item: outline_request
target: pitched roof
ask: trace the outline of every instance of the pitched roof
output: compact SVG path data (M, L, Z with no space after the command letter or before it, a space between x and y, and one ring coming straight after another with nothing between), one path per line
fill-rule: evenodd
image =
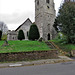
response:
M20 25L15 31L16 31L28 21L28 20L32 23L30 19L28 18L25 22Z

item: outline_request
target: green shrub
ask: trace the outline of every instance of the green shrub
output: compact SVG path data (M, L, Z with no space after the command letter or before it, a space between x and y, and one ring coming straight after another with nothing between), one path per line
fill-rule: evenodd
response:
M32 24L30 28L29 33L28 39L31 40L35 40L39 39L40 36L39 31L36 25L34 24Z
M7 40L7 34L3 34L1 39L4 41L5 40Z
M2 36L2 31L0 31L0 41Z
M55 41L56 39L59 43L64 44L68 43L67 36L66 36L60 32L59 32L55 39Z
M18 35L18 40L22 40L25 39L24 33L23 30L19 30Z

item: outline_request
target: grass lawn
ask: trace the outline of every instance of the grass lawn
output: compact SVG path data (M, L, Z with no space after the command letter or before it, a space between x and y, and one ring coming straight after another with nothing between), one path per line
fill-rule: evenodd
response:
M71 50L75 50L75 44L65 44L61 42L63 40L58 39L60 40L52 40L55 44L59 46L63 51L70 52Z
M44 42L32 41L8 41L9 45L9 46L2 47L2 46L4 42L5 41L0 41L0 53L5 53L18 52L22 52L35 51L40 51L38 50L42 51L46 50L50 50L50 49Z

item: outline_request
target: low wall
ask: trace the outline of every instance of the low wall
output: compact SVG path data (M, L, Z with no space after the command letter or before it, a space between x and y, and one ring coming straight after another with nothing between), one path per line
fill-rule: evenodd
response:
M57 58L58 56L58 51L56 50L51 50L49 51L35 51L29 52L25 52L11 53L0 53L0 62L7 61L19 61L32 60L45 59Z

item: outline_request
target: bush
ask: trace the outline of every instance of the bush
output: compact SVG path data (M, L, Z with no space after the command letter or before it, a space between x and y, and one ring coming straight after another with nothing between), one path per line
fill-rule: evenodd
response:
M0 31L0 41L2 36L2 31Z
M5 40L7 40L7 34L3 34L1 39L4 41Z
M18 40L22 40L25 39L24 33L23 30L19 30L18 35Z
M34 24L32 24L30 28L29 33L28 39L31 40L38 40L40 36L39 31L36 25Z
M60 32L59 32L56 38L54 39L56 40L60 43L63 44L67 44L68 43L67 36L66 36Z

